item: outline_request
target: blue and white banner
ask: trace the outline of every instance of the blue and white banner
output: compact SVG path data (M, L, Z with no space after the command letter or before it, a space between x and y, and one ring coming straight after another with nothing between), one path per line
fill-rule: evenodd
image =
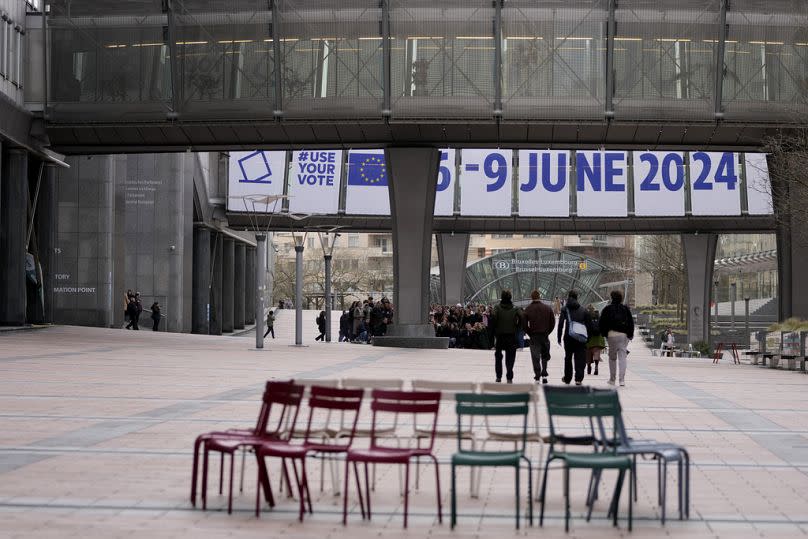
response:
M570 196L569 179L570 152L566 150L546 150L542 151L526 150L519 150L519 190L518 194L519 208L519 215L523 217L568 217Z
M390 210L388 188L388 180L383 150L349 150L348 161L346 201L346 214L363 215L390 215Z
M274 196L283 195L286 163L286 151L266 151L258 150L245 152L230 152L228 184L228 198L227 209L231 211L269 213L281 212L282 201Z
M456 167L455 169L456 150L452 149L445 149L440 151L440 156L439 171L436 186L436 193L434 215L439 216L452 216L454 212L454 206L456 179Z
M512 163L513 151L501 149L494 150L484 149L464 149L461 153L461 168L460 177L461 199L460 214L466 216L510 216L512 211Z
M745 154L746 185L748 205L748 213L751 215L769 215L773 214L773 208L771 190L771 186L766 154L756 153L758 154Z
M738 154L730 152L693 152L689 154L690 166L690 182L692 215L699 216L718 216L741 215L740 187L738 177Z
M577 215L583 217L627 217L627 153L623 151L600 151L582 150L576 152L576 185Z
M684 154L680 152L647 152L634 151L633 156L633 176L635 211L635 216L685 216L685 175Z
M316 214L336 214L338 210L342 170L342 150L302 150L293 152L290 167L288 184L289 206L289 211L293 213Z

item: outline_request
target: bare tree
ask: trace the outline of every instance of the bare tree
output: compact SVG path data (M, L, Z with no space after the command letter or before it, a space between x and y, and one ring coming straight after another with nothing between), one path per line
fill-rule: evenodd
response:
M651 275L655 292L655 303L667 305L675 304L679 320L684 322L685 314L685 295L687 288L687 277L684 265L683 252L680 238L675 235L654 235L642 237L643 248L638 250L635 259L638 271L647 273Z
M808 242L808 129L797 129L775 134L764 139L764 149L769 155L769 175L772 183L759 188L768 189L773 201L774 213L778 226L791 231L791 241L804 244Z

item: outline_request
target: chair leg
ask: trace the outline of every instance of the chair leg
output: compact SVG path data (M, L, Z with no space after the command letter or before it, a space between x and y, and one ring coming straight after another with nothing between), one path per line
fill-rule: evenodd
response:
M545 509L546 495L546 491L548 476L550 459L549 461L549 457L545 464L540 493L540 516L539 523L540 527L543 526L543 520Z
M618 527L618 518L619 500L621 496L625 474L625 470L621 470L618 475L618 477L610 506L609 514L613 519L613 526ZM631 477L628 478L631 482Z
M256 489L255 506L255 514L256 518L260 518L260 505L261 490L262 480L260 476L260 470L259 475L257 479Z
M233 493L234 473L234 464L236 456L235 450L230 456L230 474L229 481L228 504L228 514L232 514Z
M203 442L203 437L199 437L195 440L194 447L192 473L190 499L192 507L196 507L196 497L198 469L199 454L199 450L200 446Z
M679 519L682 520L684 519L684 515L683 506L684 506L683 499L684 488L683 487L683 460L680 455L680 457L677 463L677 475L678 479L677 483L678 491L678 499Z
M302 460L302 480L304 488L308 510L311 515L313 512L307 473L305 462L306 462L305 456Z
M518 530L520 527L520 490L520 468L518 464L515 467L515 487L516 509L516 529Z
M296 467L293 462L293 467L295 470L295 475L298 487L299 503L299 521L302 522L303 520L306 507L305 480L306 475L305 464L305 456L301 461L301 470L300 479L298 476Z
M450 510L450 524L451 530L455 528L457 519L456 508L456 467L453 463L451 466L451 487Z
M368 469L369 471L368 462L364 463L365 485L365 490L366 500L365 498L366 507L367 519L371 521L371 488L369 485L369 476ZM375 478L375 466L374 468L374 480Z
M564 471L564 485L565 507L565 531L569 533L570 509L570 503L569 480L569 467L565 466Z
M262 484L267 504L271 507L276 506L266 465L264 458L259 456L256 451L256 458L259 477L259 480Z
M533 492L532 469L532 464L530 460L526 458L527 465L528 469L528 476L527 474L528 482L528 522L530 527L534 526L533 525Z
M364 499L362 491L360 479L359 475L358 466L356 462L354 462L353 465L356 484L358 492L358 497L361 511L362 519L365 520L366 518ZM346 491L347 489L347 483L346 485Z
M287 498L293 498L294 495L290 477L286 464L286 459L282 457L281 461L283 474L287 487ZM292 466L297 480L297 473L295 465L293 461ZM282 491L282 482L281 484L281 493Z
M209 457L209 453L206 445L203 449L203 459L202 482L201 488L202 508L204 510L206 510L207 495L207 483L208 475Z
M636 474L637 466L637 455L634 455L632 469L632 473L630 477L633 481L634 501L638 501L637 495L638 497L637 478Z
M349 488L348 490L349 473L350 466L346 459L345 466L344 486L343 499L343 526L347 526L347 519L348 497Z
M240 475L240 481L239 492L243 494L244 486L244 479L245 471L246 457L247 449L245 446L242 450L241 468Z
M666 510L667 468L667 461L663 459L660 459L662 469L660 490L661 492L661 498L660 502L661 508L661 522L664 527L666 516Z
M436 492L437 498L438 516L438 520L442 525L442 505L440 483L440 477L438 460L435 456L431 456L434 462L436 481Z
M686 519L689 519L690 495L690 462L689 453L683 450L683 452L685 459L685 479L684 483L685 493L685 505L684 510Z
M633 507L634 497L636 494L635 482L636 476L636 467L634 467L629 470L630 477L629 478L629 490L630 488L629 496L628 519L629 531L633 531Z
M475 499L479 498L479 493L481 486L481 481L482 467L471 466L470 469L470 496ZM487 440L483 440L482 443L481 451L485 451ZM475 446L475 442L472 438L471 444L473 452L476 450Z
M220 465L219 469L220 473L219 482L219 495L223 495L223 486L224 464L224 452L220 453Z
M407 529L408 511L409 484L409 462L405 465L404 480L404 528ZM368 508L370 505L368 502Z

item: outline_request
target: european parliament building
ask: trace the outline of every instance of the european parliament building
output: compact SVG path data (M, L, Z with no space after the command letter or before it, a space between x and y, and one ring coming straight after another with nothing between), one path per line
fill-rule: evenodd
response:
M383 0L0 0L0 139L2 143L0 252L7 253L0 266L0 324L46 321L112 326L122 323L124 290L135 289L165 305L169 330L216 334L243 327L255 319L253 276L272 266L272 250L262 251L253 231L392 231L394 280L405 325L417 326L429 296L429 253L433 235L438 235L444 301L462 298L470 234L682 234L690 281L692 335L704 335L718 234L777 233L779 315L808 316L808 291L795 275L805 251L790 234L806 223L781 220L764 152L767 138L804 128L808 112L808 3L796 0ZM310 196L292 196L294 167L301 165L301 150L330 152L340 176L327 209L295 210ZM560 213L526 213L521 193L528 171L544 165L531 151L555 152L559 174L579 183L561 194ZM361 154L386 169L371 176L386 188L370 209L352 211L351 178L359 178L350 156ZM584 188L599 179L602 153L604 170L619 161L620 212L598 213L598 200L584 213ZM641 184L665 185L674 174L677 210L642 213ZM736 199L729 211L699 211L699 182L724 180ZM475 170L503 192L501 211L478 196L474 213L466 201ZM753 177L769 187L767 208L757 202ZM251 180L247 170L257 162L263 172ZM713 180L706 180L710 163L720 168ZM661 171L636 168L646 159ZM271 192L258 189L280 175ZM496 274L491 279L512 283L514 278Z

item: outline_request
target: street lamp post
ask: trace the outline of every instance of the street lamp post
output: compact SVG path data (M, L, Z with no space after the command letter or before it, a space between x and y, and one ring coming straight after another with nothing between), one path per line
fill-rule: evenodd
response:
M324 256L325 276L324 290L325 300L326 325L325 342L331 342L331 327L332 304L331 291L332 279L331 274L333 253L339 234L335 232L338 227L334 227L324 232L318 232L319 237Z
M302 346L302 313L303 291L303 258L305 234L293 234L294 246L296 255L295 260L296 273L295 278L295 293L296 297L295 314L295 346Z
M750 299L752 298L748 297L744 297L745 307L745 330L746 338L749 340L751 346L750 321Z
M264 328L264 304L266 260L266 235L262 233L256 235L256 248L257 260L255 266L256 297L255 308L256 349L262 349L264 346L264 340L263 336Z
M735 329L735 302L736 298L737 284L733 282L730 286L730 291L731 313L731 329L734 333Z

